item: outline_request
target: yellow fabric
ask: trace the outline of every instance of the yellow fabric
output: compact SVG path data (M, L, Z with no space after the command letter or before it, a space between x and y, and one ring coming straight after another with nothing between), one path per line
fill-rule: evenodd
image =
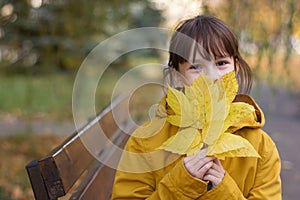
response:
M256 114L230 128L231 132L248 140L259 154L262 158L244 157L227 158L221 162L226 172L223 181L215 188L211 190L207 190L207 182L193 177L186 171L183 161L183 156L179 156L162 150L160 151L155 150L165 141L177 132L178 128L165 121L162 123L160 117L169 110L163 106L159 106L156 121L160 121L160 126L158 126L153 123L148 123L135 131L125 147L125 151L137 153L135 154L128 154L124 153L120 162L119 169L116 174L113 190L112 199L177 199L181 200L190 199L214 199L218 200L225 199L233 200L238 199L242 199L255 200L260 199L281 200L281 194L280 165L280 160L276 146L272 140L261 128L265 123L263 114L261 110L249 96L243 95L237 95L235 101L239 101L246 102L254 106L256 110ZM166 105L163 99L160 105ZM147 137L143 136L143 132L147 132ZM153 127L159 130L154 131Z

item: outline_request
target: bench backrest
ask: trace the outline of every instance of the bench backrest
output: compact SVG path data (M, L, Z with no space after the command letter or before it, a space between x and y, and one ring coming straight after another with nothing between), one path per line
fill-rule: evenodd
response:
M112 185L114 180L115 170L99 161L113 159L118 162L121 154L116 151L116 146L123 148L128 138L128 132L133 130L135 126L128 118L128 97L122 96L113 101L112 104L102 111L99 115L80 130L74 133L48 155L44 158L30 162L26 167L28 173L35 197L38 200L57 199L64 196L64 199L110 199ZM89 143L92 145L87 148L85 143ZM103 139L103 136L109 138L108 140ZM117 113L117 121L114 119ZM124 127L126 127L126 131L123 131ZM123 128L119 127L121 123ZM100 129L102 132L98 133Z

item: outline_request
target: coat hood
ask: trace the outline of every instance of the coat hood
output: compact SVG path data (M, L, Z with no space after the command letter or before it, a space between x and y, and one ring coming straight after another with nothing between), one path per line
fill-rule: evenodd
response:
M241 94L237 94L234 100L234 102L243 102L251 105L254 107L255 111L250 115L234 125L230 127L230 131L233 132L245 127L252 128L261 128L264 126L265 122L265 118L263 112L259 106L257 104L250 96Z

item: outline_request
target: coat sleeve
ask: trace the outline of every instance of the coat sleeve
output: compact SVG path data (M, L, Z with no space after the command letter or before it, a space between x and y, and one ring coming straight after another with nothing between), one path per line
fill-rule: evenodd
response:
M244 197L243 194L232 177L227 173L226 173L222 181L217 187L213 189L208 191L202 195L199 199L200 200L206 200L221 199L240 200L244 200L248 199Z
M181 158L170 171L156 184L155 172L151 171L143 173L132 173L126 172L119 170L117 171L113 188L112 199L156 199L154 200L163 199L177 199L184 200L197 199L207 191L207 182L193 177L187 172L184 166L183 158ZM130 151L130 150L136 153L139 151L136 147L141 145L138 140L130 139L126 146L126 150ZM141 161L135 161L121 158L120 162L124 162L137 163ZM144 161L148 162L147 160Z

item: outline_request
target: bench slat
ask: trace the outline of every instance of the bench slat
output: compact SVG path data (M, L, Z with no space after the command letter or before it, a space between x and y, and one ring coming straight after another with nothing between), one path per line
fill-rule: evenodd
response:
M116 170L107 166L102 164L103 163L98 162L96 166L93 170L90 170L85 181L81 183L70 199L74 199L87 200L91 199L100 200L105 200L110 199L111 195L114 178ZM123 148L128 140L129 136L121 132L120 132L114 140L113 144L119 146L117 147ZM105 151L107 152L107 157L113 160L119 161L121 154L119 154L111 144Z
M91 164L94 158L85 147L79 137L71 143L73 144L66 147L58 154L54 157L51 157L53 164L57 169L58 176L62 184L63 189L61 190L65 192L60 193L54 192L57 194L54 196L59 197L65 195L66 193L72 186L89 165ZM46 161L41 161L40 164L42 170L42 174L45 174L48 169L44 169L42 164ZM52 193L53 187L49 185L49 189ZM49 165L47 162L43 165ZM46 186L47 184L49 182L46 182ZM57 190L59 189L54 189Z
M49 199L48 195L46 191L46 187L42 176L41 175L40 169L37 160L35 160L31 162L26 166L27 172L30 178L30 180L32 187L34 193L35 199Z
M115 173L115 170L109 167L104 165L96 172L92 180L88 186L85 191L83 191L78 199L83 200L91 200L89 199L98 200L107 200L111 198L111 190L113 183L113 179L107 179L107 177L114 177ZM74 200L76 199L75 197Z

